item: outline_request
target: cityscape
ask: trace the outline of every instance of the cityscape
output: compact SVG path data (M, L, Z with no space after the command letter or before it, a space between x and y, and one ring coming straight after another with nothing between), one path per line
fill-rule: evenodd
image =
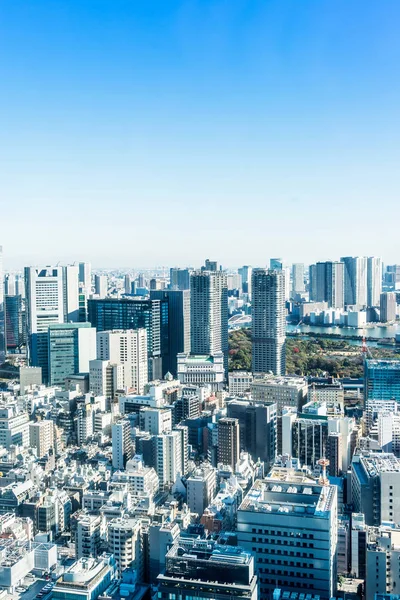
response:
M398 210L400 205L400 1L390 0L1 0L0 5L0 556L0 600L400 600L400 271Z
M90 262L51 266L26 266L21 272L1 268L0 465L0 586L7 597L70 600L232 598L276 600L348 598L394 598L400 581L400 326L397 334L400 299L400 265L384 265L379 257L344 257L337 261L287 265L281 258L271 258L266 266L228 269L208 258L200 269L175 267L149 270L92 270ZM301 363L302 353L315 359Z

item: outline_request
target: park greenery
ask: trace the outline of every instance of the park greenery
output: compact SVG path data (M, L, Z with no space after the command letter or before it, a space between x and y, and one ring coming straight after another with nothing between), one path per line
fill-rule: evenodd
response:
M286 345L286 370L288 374L307 376L361 377L363 373L363 358L360 346L352 345L344 339L329 339L309 336L302 338L287 338ZM229 371L245 370L251 370L251 329L240 329L229 332ZM374 347L372 353L374 358L400 358L395 349L388 348Z

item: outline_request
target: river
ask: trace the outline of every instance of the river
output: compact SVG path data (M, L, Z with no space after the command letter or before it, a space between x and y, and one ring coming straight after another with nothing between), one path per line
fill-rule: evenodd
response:
M299 332L307 334L308 333L315 333L320 335L333 336L339 336L344 338L348 337L365 335L368 338L375 338L377 341L383 338L395 338L396 333L400 333L400 328L398 324L385 326L369 325L361 329L342 327L327 327L307 325L303 324L299 326L297 325L287 323L287 333ZM354 344L361 344L361 340L349 340L349 343ZM369 344L376 345L376 343L369 341Z

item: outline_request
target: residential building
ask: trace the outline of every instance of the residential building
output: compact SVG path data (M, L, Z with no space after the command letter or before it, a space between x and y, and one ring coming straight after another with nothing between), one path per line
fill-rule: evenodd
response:
M252 267L247 265L246 265L239 269L239 274L241 275L242 279L242 289L244 294L247 294L249 300L251 301L252 295Z
M107 297L108 293L108 279L107 275L95 275L95 294L101 299L103 299Z
M132 456L132 450L131 427L129 420L121 420L112 424L112 464L114 469L125 469L128 460L130 460Z
M170 288L174 290L174 289L183 290L190 290L190 269L172 268L170 270Z
M273 270L282 270L283 268L283 259L281 258L270 258L270 269Z
M39 459L48 454L51 449L54 453L54 422L50 420L41 420L43 421L31 422L29 425L29 429L30 447L36 449L36 453Z
M310 302L316 301L317 299L317 269L316 264L313 264L309 266L309 298Z
M161 600L166 600L179 596L179 600L191 600L195 597L207 600L235 598L239 600L258 600L258 594L257 577L254 572L254 559L250 552L245 552L242 548L235 546L220 545L213 541L180 537L166 554L166 564L165 573L160 574L157 579L158 587L158 595Z
M202 355L213 356L219 353L223 352L225 373L227 376L228 366L228 294L226 273L214 270L195 271L191 276L190 283L190 305L191 317L190 321L191 343L191 354L196 355Z
M106 360L113 364L122 364L124 380L122 388L141 395L144 391L144 388L148 381L148 359L147 332L145 328L141 328L136 330L120 330L106 331L97 333L97 359L104 361Z
M383 274L382 263L382 259L378 257L367 257L367 307L375 307L379 305L380 300L380 296L382 289L382 280Z
M326 262L318 262L316 265L316 298L317 302L327 302L329 307L340 309L344 307L344 264L341 262L335 262L330 261Z
M304 263L294 263L292 266L292 289L293 295L300 294L304 293L305 289L305 284Z
M138 578L141 581L143 570L143 558L141 550L141 527L140 520L129 518L118 518L110 521L107 528L108 538L108 546L110 553L114 556L116 563L117 571L119 575L126 569L136 570Z
M81 373L89 373L89 365L90 361L96 358L96 330L87 323L65 323L63 324L53 324L48 327L48 379L50 385L59 385L63 386L67 377Z
M74 265L62 266L63 291L64 311L64 319L66 323L75 322L79 322L79 267Z
M29 444L29 417L27 412L21 411L16 404L9 404L0 406L0 446L9 450L11 446L19 446L25 448L27 448Z
M100 554L101 539L105 531L105 523L103 517L100 515L92 515L83 513L79 518L77 522L75 541L76 558L78 559L91 557L96 558Z
M354 306L362 307L367 305L367 257L342 257L340 261L344 263L344 301L346 307L356 305Z
M187 503L191 512L201 516L206 508L211 502L213 500L216 493L216 470L209 464L206 463L199 466L187 479Z
M266 600L272 600L274 589L278 587L284 592L291 592L295 590L300 593L317 595L324 600L328 600L335 596L337 577L337 487L329 484L323 478L321 484L291 469L274 468L266 479L257 479L237 511L237 534L238 544L254 555L256 572L259 576L260 596Z
M89 362L89 386L92 393L96 396L104 396L107 398L114 398L116 390L124 390L125 386L125 366L120 363L112 363L107 360L102 360L96 359Z
M253 269L252 281L252 373L267 373L271 372L276 375L284 375L286 368L286 315L284 291L285 283L285 277L283 271L262 269Z

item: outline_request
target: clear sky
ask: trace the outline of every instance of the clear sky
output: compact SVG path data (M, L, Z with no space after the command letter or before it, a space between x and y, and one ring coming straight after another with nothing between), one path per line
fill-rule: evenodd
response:
M399 225L400 185L400 0L2 0L0 4L0 236L6 267L61 261L88 260L97 267L201 264L206 255L228 266L244 264L264 265L270 256L282 256L289 262L309 262L354 254L380 255L388 262L400 262Z

